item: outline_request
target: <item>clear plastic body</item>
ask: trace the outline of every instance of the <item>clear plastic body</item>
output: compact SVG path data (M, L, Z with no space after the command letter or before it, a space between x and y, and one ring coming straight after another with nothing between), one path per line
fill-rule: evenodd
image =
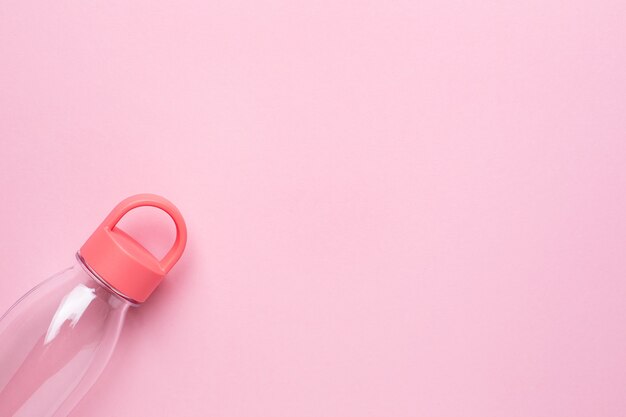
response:
M0 417L66 417L97 379L109 360L117 342L129 307L133 304L116 294L88 271L79 259L74 266L52 277L33 289L18 301L0 320Z

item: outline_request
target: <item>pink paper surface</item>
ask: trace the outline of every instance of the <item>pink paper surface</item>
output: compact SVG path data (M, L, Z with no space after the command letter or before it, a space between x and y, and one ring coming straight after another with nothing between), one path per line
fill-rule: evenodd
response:
M190 230L187 253L147 304L131 313L112 363L72 417L199 416L223 417L620 416L626 408L626 4L621 1L259 1L141 1L37 2L7 1L0 4L0 167L1 215L0 311L35 284L73 262L73 254L114 205L129 194L154 191L171 199L185 215ZM132 223L128 227L163 251L171 235Z

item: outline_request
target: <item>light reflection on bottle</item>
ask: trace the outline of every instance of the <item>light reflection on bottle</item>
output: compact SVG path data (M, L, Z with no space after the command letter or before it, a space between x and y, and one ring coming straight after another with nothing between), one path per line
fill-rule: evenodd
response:
M78 322L92 301L96 296L94 288L89 288L82 284L79 284L62 300L51 322L45 337L44 344L45 346L58 335L62 325L69 320L70 322L70 327L75 327Z

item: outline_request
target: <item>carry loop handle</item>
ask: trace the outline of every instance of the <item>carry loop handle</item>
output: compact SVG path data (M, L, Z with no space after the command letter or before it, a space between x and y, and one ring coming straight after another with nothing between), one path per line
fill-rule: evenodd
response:
M185 222L179 210L168 200L158 195L144 193L146 194L138 194L127 198L121 202L112 210L103 223L108 232L112 231L120 220L130 211L139 207L154 207L163 211L169 215L175 224L176 230L176 237L172 247L167 253L158 263L166 274L179 259L184 251L187 239L187 231Z

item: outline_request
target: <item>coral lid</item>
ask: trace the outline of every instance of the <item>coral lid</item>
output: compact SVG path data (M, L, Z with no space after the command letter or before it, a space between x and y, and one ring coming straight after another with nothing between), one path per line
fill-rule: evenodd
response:
M124 200L116 206L84 244L79 251L79 255L88 267L101 279L126 298L138 303L144 302L155 289L181 256L185 248L187 237L186 225L180 212L173 204L163 197L152 194L138 194ZM159 208L168 214L174 222L176 227L176 238L172 247L166 255L160 261L138 242L115 225L131 210L143 206L149 206Z

